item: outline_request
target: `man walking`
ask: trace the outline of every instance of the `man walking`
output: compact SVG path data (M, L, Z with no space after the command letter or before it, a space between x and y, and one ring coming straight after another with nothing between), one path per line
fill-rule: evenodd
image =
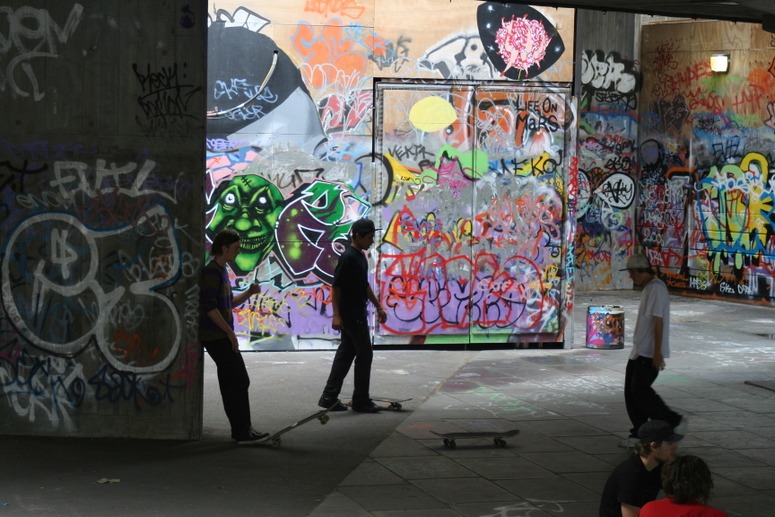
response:
M623 447L631 447L638 442L637 431L648 419L656 419L665 421L680 432L684 432L686 427L686 419L668 407L652 387L660 371L665 368L665 359L670 357L669 325L670 321L670 302L668 290L663 281L657 277L646 256L634 253L628 260L626 269L635 285L645 287L641 296L633 338L633 347L626 367L624 393L627 412L632 424L629 437L619 444Z
M336 411L344 411L348 408L338 400L344 379L355 361L352 409L357 412L376 413L380 408L370 399L370 377L373 352L370 333L367 321L367 300L377 307L378 323L384 323L387 319L385 310L381 307L378 299L368 282L368 262L364 252L374 243L375 226L372 220L364 218L353 223L351 230L352 242L340 257L335 271L332 286L333 329L341 332L341 342L337 350L327 383L317 405Z

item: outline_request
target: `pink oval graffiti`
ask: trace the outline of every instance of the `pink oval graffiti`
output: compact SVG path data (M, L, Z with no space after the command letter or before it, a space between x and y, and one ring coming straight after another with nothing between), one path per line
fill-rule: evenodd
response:
M513 16L509 22L502 18L503 25L496 33L495 41L499 48L498 54L505 60L506 68L501 72L503 76L509 68L514 68L526 71L532 66L541 62L546 57L546 50L550 42L551 38L547 33L543 24L537 20L527 19L527 15L521 18Z

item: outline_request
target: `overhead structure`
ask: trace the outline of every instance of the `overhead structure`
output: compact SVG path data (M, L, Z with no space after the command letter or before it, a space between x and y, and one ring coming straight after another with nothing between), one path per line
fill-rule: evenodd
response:
M771 0L572 0L542 1L529 1L531 5L608 11L627 12L658 16L665 16L681 18L711 19L761 24L764 30L775 33L775 1ZM522 4L526 2L516 2L505 0L504 3Z

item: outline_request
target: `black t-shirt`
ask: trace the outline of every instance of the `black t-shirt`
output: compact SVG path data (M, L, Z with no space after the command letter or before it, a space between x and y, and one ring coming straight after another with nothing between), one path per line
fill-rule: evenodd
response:
M625 503L637 507L641 507L650 501L655 500L661 488L661 464L651 471L647 471L639 455L635 454L614 469L606 482L601 498L599 513L599 517L622 517L621 504Z
M368 289L368 262L364 253L360 250L350 245L340 257L334 273L333 286L340 288L340 315L343 321L366 320L367 315Z

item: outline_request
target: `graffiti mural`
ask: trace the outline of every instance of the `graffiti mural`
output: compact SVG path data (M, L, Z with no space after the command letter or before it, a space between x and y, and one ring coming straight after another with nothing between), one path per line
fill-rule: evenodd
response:
M554 25L540 12L530 6L491 2L484 2L477 7L477 21L483 44L489 58L502 76L518 80L536 76L556 62L565 51L565 47L561 37Z
M459 3L446 7L455 21L446 30L429 32L423 22L435 7L401 0L382 10L373 1L331 2L291 1L282 7L234 2L214 5L209 18L207 113L206 234L209 240L220 228L235 228L247 248L231 272L237 285L256 280L263 291L252 303L236 310L242 348L260 350L335 347L339 338L330 328L330 284L335 263L346 246L350 224L366 215L380 221L382 242L371 252L372 265L381 271L372 281L389 284L391 321L377 332L377 341L407 343L445 332L469 342L472 331L497 335L501 342L519 335L561 337L567 300L564 270L567 247L564 177L568 150L569 105L564 94L533 97L494 91L473 103L463 94L446 97L429 96L398 108L411 127L392 130L378 127L374 91L375 77L468 80L537 79L569 81L572 62L563 42L573 40L572 33L557 30L560 20L572 28L570 10L552 10L555 20L537 9L477 13L477 6ZM512 51L507 64L494 62L486 44L496 45L495 36L482 28L495 19L502 28L500 46L514 45L523 21L546 35L547 48L535 48L527 62ZM452 210L451 202L461 207L476 205L478 209Z
M382 330L385 334L414 336L414 343L449 340L451 335L480 340L482 335L499 335L502 341L529 334L534 341L561 333L564 301L564 254L568 251L564 241L564 192L568 137L564 134L570 115L564 93L502 87L403 85L385 85L380 104L381 147L392 150L421 145L424 153L399 160L389 154L383 164L394 190L381 212L387 230L380 251L380 284L389 318Z
M721 76L710 71L706 58L681 47L671 35L655 30L644 66L650 80L644 87L646 108L643 114L640 153L642 172L639 187L637 225L637 239L670 286L690 292L739 299L772 301L775 290L773 275L775 271L775 203L771 173L775 140L770 124L775 83L772 67L770 38L762 38L768 45L752 46L740 71ZM681 25L681 31L691 30Z
M0 45L0 98L11 99L30 99L36 102L42 101L46 95L45 68L48 61L58 59L60 55L60 46L67 46L73 35L78 29L85 11L81 4L75 2L66 16L61 19L57 18L46 9L39 9L29 6L21 6L14 9L9 6L0 6L0 17L3 21L2 45Z
M191 173L202 166L200 139L204 137L203 88L204 70L200 62L205 48L197 34L203 34L205 9L170 2L163 13L128 8L119 19L110 8L92 3L48 3L49 9L18 5L0 7L0 98L3 108L0 156L0 434L67 436L128 436L190 439L201 433L201 351L198 342L198 271L202 266L201 177ZM159 25L177 30L158 31Z
M633 212L636 195L637 163L636 152L638 128L638 93L640 86L640 75L632 62L624 60L616 54L585 50L582 54L580 73L581 88L578 136L579 179L577 219L578 223L575 257L578 289L607 289L627 287L627 279L618 272L623 268L634 244L633 228L634 222Z
M18 337L0 342L0 387L19 416L34 424L40 417L55 428L76 431L76 415L87 405L131 403L136 409L174 402L184 395L196 373L180 362L184 349L196 343L197 307L180 308L168 294L172 285L181 281L194 282L201 260L182 248L183 229L173 211L179 195L187 197L190 185L182 178L171 190L159 183L154 160L118 164L99 159L92 163L81 161L54 161L45 169L48 180L43 187L25 179L25 188L18 190L12 204L25 210L27 216L9 218L0 267L2 303L7 316L2 327L11 326L15 331L4 335ZM185 302L196 299L199 293L194 284ZM93 371L93 356L99 357L99 371ZM8 200L12 189L6 188L3 197ZM24 342L33 345L35 351L21 346ZM16 148L18 153L28 153L30 149ZM37 151L49 152L46 147L38 146Z

